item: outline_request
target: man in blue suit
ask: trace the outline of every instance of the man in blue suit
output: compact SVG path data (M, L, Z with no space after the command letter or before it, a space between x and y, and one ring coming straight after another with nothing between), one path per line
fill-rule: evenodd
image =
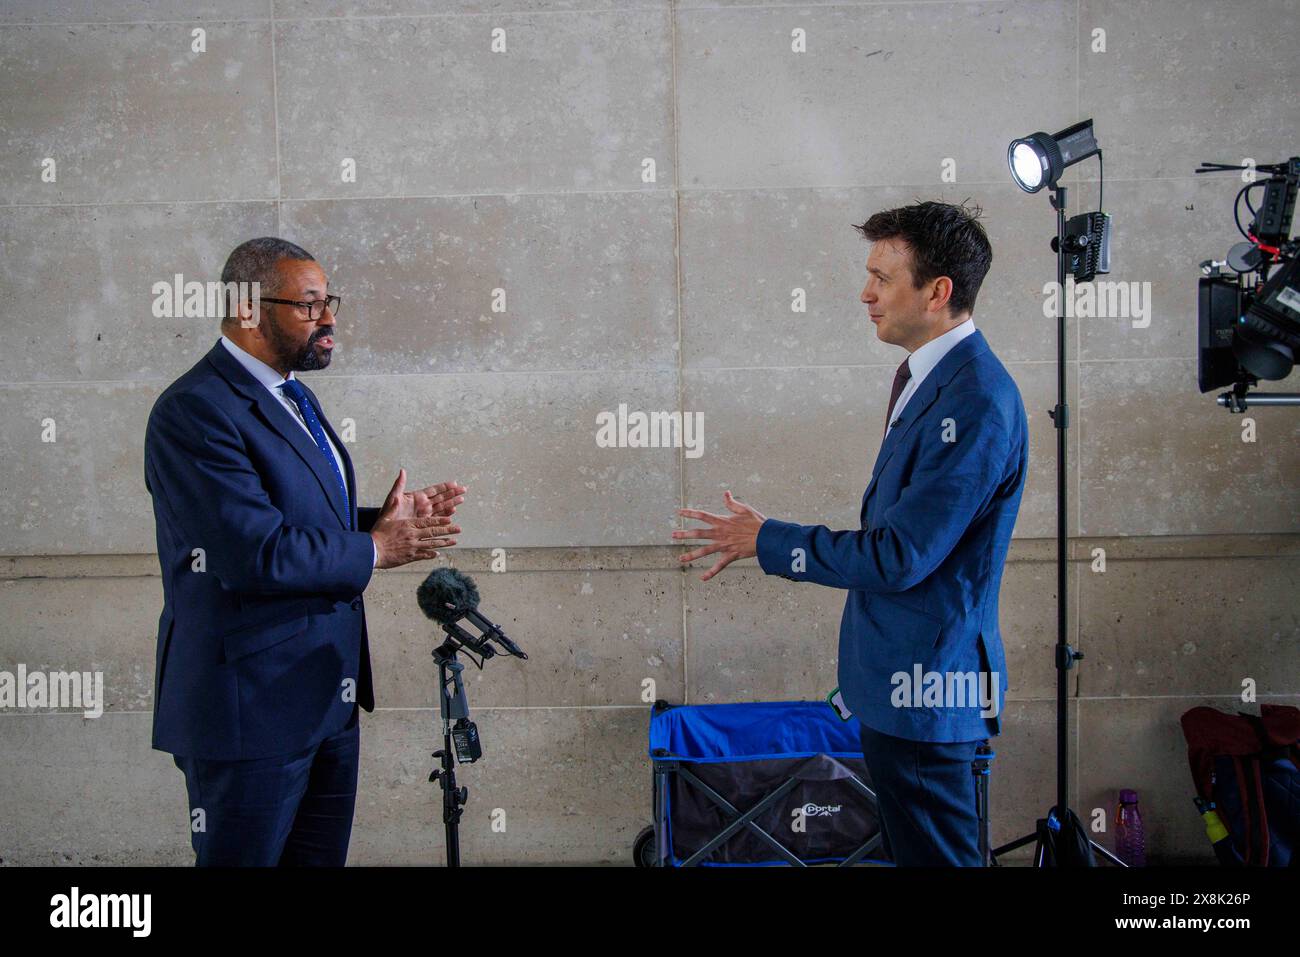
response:
M972 307L993 255L975 210L928 201L878 213L856 228L872 243L867 263L868 280L861 296L879 338L910 353L894 376L884 436L861 507L859 529L839 531L769 519L725 492L726 515L683 508L679 513L709 526L672 533L674 538L710 542L681 556L682 563L717 554L715 564L700 577L706 581L737 559L756 556L764 573L848 590L840 634L838 671L842 697L860 724L864 757L878 793L885 842L899 865L979 865L978 822L971 763L978 745L1000 731L1000 711L1008 680L997 615L1000 583L1027 473L1027 419L1017 386L973 324Z
M328 367L335 341L339 297L328 294L326 274L312 256L296 244L270 237L247 241L230 253L221 281L258 294L229 296L220 338L205 357L162 392L149 417L145 445L145 481L153 499L164 600L159 626L154 693L153 747L171 753L186 777L192 842L198 865L344 865L356 795L359 739L358 708L375 708L363 593L374 570L434 558L461 531L450 519L467 489L453 482L406 492L403 469L381 509L357 507L353 462L316 398L294 373Z

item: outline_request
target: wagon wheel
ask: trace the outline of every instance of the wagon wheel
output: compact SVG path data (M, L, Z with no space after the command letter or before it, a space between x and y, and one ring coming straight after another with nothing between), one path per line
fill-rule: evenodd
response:
M637 835L633 847L633 859L636 867L656 867L655 854L655 834L653 826L648 826Z

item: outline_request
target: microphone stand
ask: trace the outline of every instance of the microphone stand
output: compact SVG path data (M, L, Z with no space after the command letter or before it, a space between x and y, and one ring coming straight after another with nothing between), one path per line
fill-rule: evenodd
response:
M476 637L454 621L441 623L447 638L430 653L437 664L443 746L431 755L441 763L430 773L429 782L437 781L443 793L443 822L445 827L447 864L449 868L460 868L459 824L468 796L468 787L456 787L455 764L458 758L462 764L475 762L483 755L477 728L470 718L468 701L462 678L464 666L458 659L458 652L464 650L473 659L473 654L479 654L478 666L499 653L489 642L497 642L512 656L527 660L527 655L505 635L500 628L471 607L461 615L484 632Z
M469 708L462 678L464 666L456 657L461 644L450 633L445 641L431 653L437 664L443 741L443 748L434 752L432 756L440 760L441 768L431 771L429 782L439 781L443 795L443 821L445 827L447 866L454 869L460 866L459 824L468 795L468 787L457 787L455 776L455 755L452 738L452 721L469 720ZM474 739L477 744L477 734L475 730Z

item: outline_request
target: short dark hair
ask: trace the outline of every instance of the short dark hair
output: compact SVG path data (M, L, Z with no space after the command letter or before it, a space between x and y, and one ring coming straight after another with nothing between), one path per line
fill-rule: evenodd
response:
M221 273L221 281L229 293L229 283L259 283L259 294L272 295L278 291L279 278L275 270L276 264L283 259L315 261L313 256L303 248L289 241L274 237L259 237L242 243L231 252ZM223 323L234 321L237 315L236 304L228 295Z
M911 252L913 286L917 288L941 276L949 277L953 286L948 308L955 315L973 311L977 294L992 262L992 250L986 233L978 218L984 211L977 205L971 207L932 201L926 201L875 213L863 224L853 226L868 240L897 239L903 241Z

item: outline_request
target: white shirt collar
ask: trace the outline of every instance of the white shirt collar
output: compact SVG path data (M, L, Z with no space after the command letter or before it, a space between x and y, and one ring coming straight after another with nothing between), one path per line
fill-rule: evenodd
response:
M292 369L287 377L283 376L277 371L262 361L241 348L226 336L222 335L220 340L235 359L266 388L278 396L282 393L277 388L286 381L295 377Z
M939 336L927 342L910 354L907 361L911 379L917 386L926 377L950 350L965 338L976 331L972 316L962 323Z

